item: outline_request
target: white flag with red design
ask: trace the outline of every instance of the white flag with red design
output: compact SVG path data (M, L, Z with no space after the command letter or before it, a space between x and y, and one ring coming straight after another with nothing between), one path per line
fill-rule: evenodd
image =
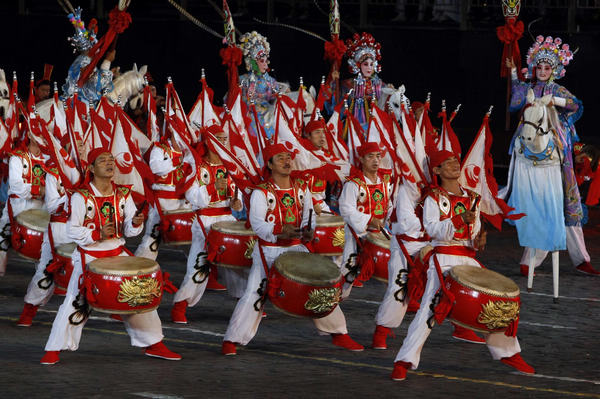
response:
M499 230L501 230L502 220L506 218L514 220L520 219L524 214L509 215L514 209L508 206L502 199L498 198L498 186L493 174L493 161L490 152L492 141L492 135L489 126L489 116L487 113L484 118L478 134L462 163L461 174L459 181L462 186L476 192L481 196L480 205L480 212L491 224Z

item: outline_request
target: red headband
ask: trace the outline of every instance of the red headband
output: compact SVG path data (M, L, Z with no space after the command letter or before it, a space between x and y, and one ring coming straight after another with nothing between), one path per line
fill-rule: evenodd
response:
M326 129L326 125L325 121L321 119L316 119L318 120L313 120L311 121L307 124L306 125L304 129L305 134L308 136L314 131L320 129Z
M443 150L441 151L436 151L429 155L430 165L431 169L439 166L446 160L452 157L456 157L458 159L460 158L454 153L447 150Z
M93 164L96 159L101 155L105 153L109 153L110 155L111 151L109 149L100 147L102 148L95 148L88 153L87 161L89 165Z
M268 145L264 148L262 153L265 166L271 158L272 159L276 155L280 153L289 153L292 157L293 160L296 154L291 150L287 148L284 144L279 143L277 144L272 144Z
M372 153L378 153L383 154L384 152L380 147L378 143L374 142L368 142L364 144L357 148L357 152L360 157L365 157L367 154Z

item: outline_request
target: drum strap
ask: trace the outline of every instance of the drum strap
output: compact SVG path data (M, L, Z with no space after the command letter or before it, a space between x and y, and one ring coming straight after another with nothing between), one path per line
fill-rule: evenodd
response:
M262 246L259 241L257 244L262 264L265 272L266 278L263 278L257 291L259 298L253 305L256 312L261 312L263 306L266 301L267 297L267 289L269 278L269 270L264 253Z
M45 268L44 273L45 277L37 283L38 287L42 289L48 289L52 285L53 279L53 274L57 272L63 265L62 261L58 256L57 258L56 249L54 245L54 240L53 236L51 223L49 223L47 231L50 246L52 255L52 259L48 263Z
M446 288L444 278L441 267L437 258L436 254L440 248L447 248L445 247L436 247L425 257L424 262L426 264L431 256L433 256L434 264L440 283L440 289L434 298L430 306L430 310L432 311L433 315L427 320L427 324L430 329L433 328L434 322L441 324L450 312L455 301L455 296Z
M359 256L363 250L363 246L362 242L352 227L348 223L347 225L352 236L356 243L357 247L356 252L351 254L346 261L345 267L348 271L344 276L345 281L349 283L353 282L362 270L359 270L358 262ZM371 268L375 269L373 264L371 256L367 256L366 260L371 262ZM353 258L357 260L355 265L351 266Z

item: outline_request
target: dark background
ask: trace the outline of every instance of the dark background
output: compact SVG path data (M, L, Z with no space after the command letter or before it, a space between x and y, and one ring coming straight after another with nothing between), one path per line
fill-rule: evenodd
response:
M499 175L503 174L502 166L508 163L507 150L515 123L513 114L511 132L504 132L506 81L499 77L502 46L495 34L495 27L504 24L498 1L489 1L493 6L483 6L474 0L462 25L451 22L431 22L431 8L427 9L424 22L416 21L416 8L410 0L406 9L408 23L390 21L397 14L393 1L369 1L364 29L360 28L360 8L357 1L342 1L340 5L341 19L355 31L369 30L382 45L382 78L386 83L405 84L409 99L424 101L428 91L432 92L432 119L435 125L442 98L446 100L449 112L462 102L462 108L453 125L461 140L465 153L480 125L482 117L491 104L495 106L491 121L495 141L492 150ZM180 16L165 0L133 0L129 10L134 22L118 39L116 64L124 71L129 70L134 62L139 66L147 64L156 84L161 87L171 75L185 107L191 107L200 90L200 70L205 67L208 82L215 92L215 102L219 103L226 90L225 68L221 65L218 52L222 45L221 41ZM52 79L61 85L74 55L66 39L74 30L56 1L16 0L0 4L0 31L4 38L0 65L6 72L10 83L13 69L18 73L22 98L26 98L29 74L33 70L39 78L45 62L55 65ZM231 12L246 11L244 15L235 17L236 28L243 32L254 29L268 37L271 47L271 74L281 81L290 81L293 89L297 88L299 76L303 76L305 84L318 87L321 76L327 73L329 65L323 60L323 42L308 35L281 27L262 25L251 18L272 19L307 29L329 39L328 20L311 1L273 1L270 14L265 1L230 1ZM578 8L569 26L564 8L529 7L533 2L525 2L520 18L527 24L541 15L542 19L531 27L532 34L559 36L574 49L580 48L565 75L559 82L583 101L586 110L576 127L583 141L597 143L596 116L600 111L599 90L595 75L600 64L600 8ZM190 13L219 33L223 31L221 19L209 1L183 1ZM83 6L86 24L93 15L99 19L99 37L107 30L107 13L117 1L87 0L72 4ZM523 59L532 40L526 31L519 43ZM348 38L352 32L342 26L341 38ZM327 11L329 1L317 1L321 7ZM342 78L349 76L344 59ZM245 72L241 63L240 74Z

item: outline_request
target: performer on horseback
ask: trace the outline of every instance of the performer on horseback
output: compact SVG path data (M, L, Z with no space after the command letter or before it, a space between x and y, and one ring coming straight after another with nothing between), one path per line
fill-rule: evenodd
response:
M526 77L530 79L529 83L519 80L513 59L506 59L506 66L511 69L512 85L512 94L510 112L526 109L527 91L531 88L536 98L551 96L551 104L555 107L558 114L558 132L553 133L562 162L562 179L564 203L564 223L566 227L566 247L573 263L578 271L593 275L600 275L600 271L595 270L590 263L590 257L586 249L582 228L583 215L580 195L574 171L573 152L573 144L579 140L574 124L581 116L583 112L582 102L562 86L554 82L565 75L567 66L573 58L574 54L570 49L568 44L562 42L560 38L544 37L540 35L528 52ZM539 266L550 250L561 249L535 244L538 239L526 239L523 234L519 234L520 243L526 247L521 262L521 274L527 275L531 249L536 250L535 254L534 267ZM508 204L522 212L525 204L519 204L519 196L511 195ZM532 212L527 212L527 217L521 222L517 221L517 227L522 223L534 225ZM510 151L512 153L518 134L525 125L521 124L513 140ZM540 226L546 224L545 217L541 214ZM539 154L533 154L532 157L541 162ZM545 155L551 159L551 151L546 151Z

